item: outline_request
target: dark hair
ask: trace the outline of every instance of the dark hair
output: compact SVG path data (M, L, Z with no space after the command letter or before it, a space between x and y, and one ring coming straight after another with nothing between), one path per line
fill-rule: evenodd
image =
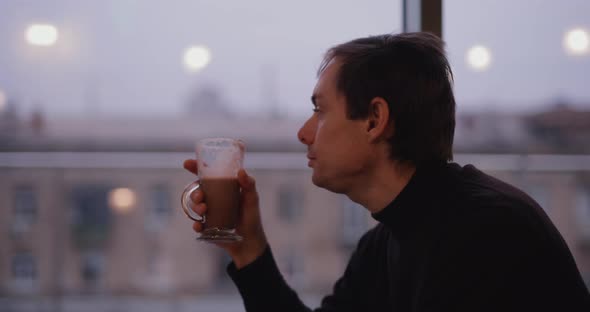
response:
M446 162L452 159L452 151L455 123L455 101L453 93L453 75L444 50L444 42L431 33L415 33L389 34L356 39L336 46L328 50L317 74L320 75L332 60L338 61L341 65L339 69L337 87L345 96L347 101L347 113L349 119L364 119L370 115L370 101L376 97L382 97L388 102L390 113L390 122L393 122L393 135L388 139L391 149L391 158L403 162L409 162L415 165Z

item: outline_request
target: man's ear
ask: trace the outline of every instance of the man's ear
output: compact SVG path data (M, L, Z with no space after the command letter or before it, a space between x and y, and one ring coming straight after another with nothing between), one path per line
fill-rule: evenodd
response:
M380 139L389 137L392 128L390 125L389 106L386 100L381 97L376 97L371 100L369 110L369 115L367 119L367 132L370 143Z

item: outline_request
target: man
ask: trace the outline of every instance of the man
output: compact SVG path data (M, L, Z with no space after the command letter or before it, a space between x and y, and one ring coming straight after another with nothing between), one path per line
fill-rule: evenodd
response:
M464 167L451 163L455 118L455 103L452 87L452 73L440 39L426 32L362 38L334 47L326 54L312 98L313 114L298 132L299 140L307 146L313 184L331 191L344 194L370 211L379 224L361 238L342 277L335 284L332 294L324 298L319 311L590 311L590 297L570 252L559 233L537 203L517 189L485 174L470 165ZM234 260L227 270L243 298L247 311L309 311L284 281L275 263L260 220L257 191L253 180L243 169L238 176L242 190L241 218L237 230L245 239L239 244L220 244ZM196 193L194 210L200 214L207 212L202 193ZM196 173L196 162L187 160L184 167ZM201 223L194 223L195 232L201 231Z

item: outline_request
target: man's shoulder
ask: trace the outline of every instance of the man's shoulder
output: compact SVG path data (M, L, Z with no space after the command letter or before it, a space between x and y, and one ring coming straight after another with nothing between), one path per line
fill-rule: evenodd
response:
M388 239L391 233L389 229L383 224L381 223L377 223L377 224L365 232L362 236L359 241L359 245L363 245L365 244L372 243L378 240Z
M514 214L514 215L541 214L543 210L536 201L523 191L515 186L483 172L472 165L468 165L461 167L458 166L453 169L449 178L447 199L454 205L470 212L486 212L486 214L495 212L503 216Z
M363 234L359 240L356 249L357 253L378 252L377 248L378 249L389 244L393 238L391 231L383 223L378 223Z
M496 228L509 229L512 225L515 230L546 231L546 230L555 231L554 226L541 206L526 193L514 186L479 170L470 164L462 167L457 165L448 176L450 180L446 186L445 212L451 226L459 226L466 224L470 227Z

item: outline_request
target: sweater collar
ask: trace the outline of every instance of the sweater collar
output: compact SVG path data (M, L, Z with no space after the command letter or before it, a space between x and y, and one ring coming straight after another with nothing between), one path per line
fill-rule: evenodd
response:
M372 214L372 217L379 222L384 224L389 228L395 232L404 231L410 229L432 209L433 204L440 200L441 184L441 180L446 170L452 164L445 164L443 165L427 165L418 167L408 183L393 201L380 211Z

